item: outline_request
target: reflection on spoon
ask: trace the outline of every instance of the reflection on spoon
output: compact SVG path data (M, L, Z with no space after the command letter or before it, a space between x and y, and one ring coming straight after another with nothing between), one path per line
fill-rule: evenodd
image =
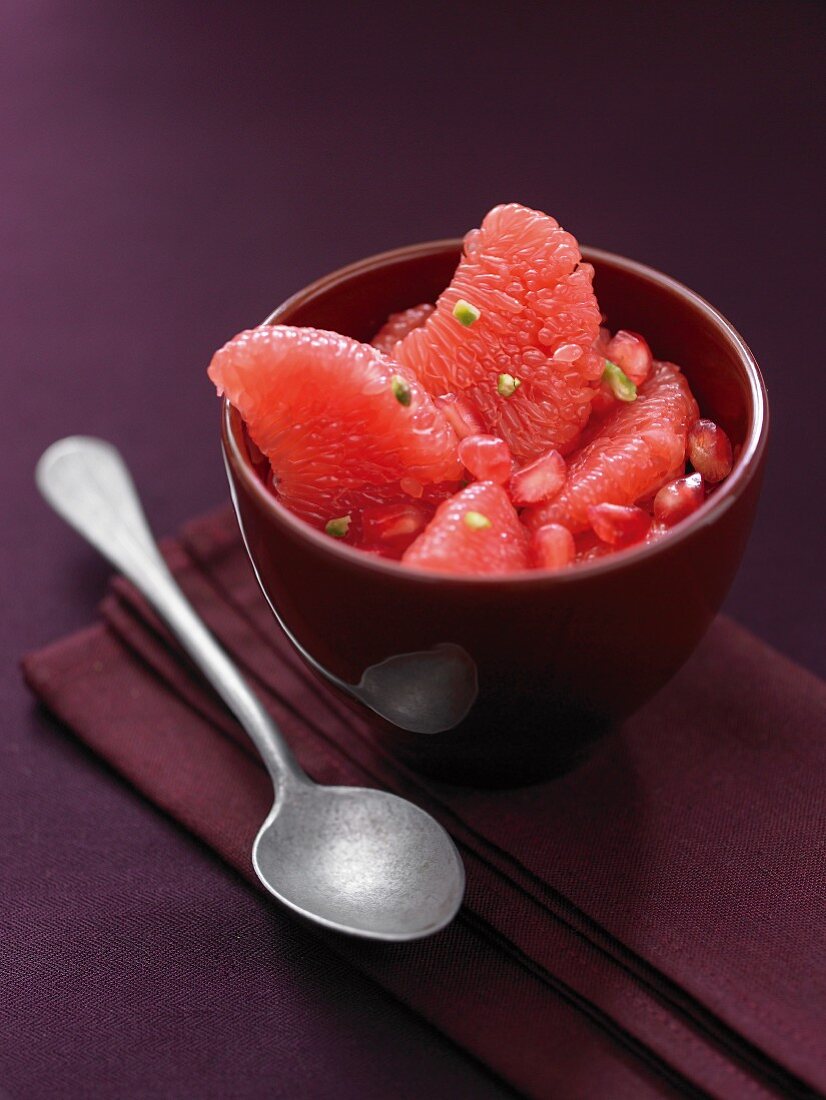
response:
M233 503L248 555L260 587L279 625L306 662L331 683L361 702L376 714L407 731L433 735L453 729L467 716L478 696L478 675L475 662L461 646L453 643L441 643L427 650L392 655L366 669L357 685L342 680L324 667L299 643L287 626L267 592L249 549L232 478L228 476Z
M467 716L478 695L478 678L475 662L463 648L453 643L442 643L428 650L395 655L367 668L358 685L348 685L322 670L326 676L378 714L405 730L425 734L436 734L452 729Z

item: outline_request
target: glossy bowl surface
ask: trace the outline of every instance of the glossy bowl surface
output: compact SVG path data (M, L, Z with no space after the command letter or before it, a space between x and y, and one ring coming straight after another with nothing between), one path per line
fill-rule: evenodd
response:
M280 505L264 486L249 456L243 422L226 401L222 410L222 439L232 495L251 561L270 606L312 667L334 680L353 705L372 717L375 737L414 767L454 783L505 786L537 781L571 765L591 742L648 700L683 665L716 614L738 567L754 517L764 467L768 424L767 397L759 369L745 342L719 312L683 285L644 265L597 249L583 249L584 258L595 266L595 289L609 326L643 332L657 357L682 366L704 414L724 426L738 452L733 472L696 513L662 540L555 574L528 572L503 577L454 577L414 569L361 553L307 526ZM278 307L267 322L316 326L368 341L389 313L436 298L449 281L460 254L460 240L424 243L371 257L319 279ZM412 721L382 705L381 690L404 697ZM435 656L444 653L454 663L441 670Z

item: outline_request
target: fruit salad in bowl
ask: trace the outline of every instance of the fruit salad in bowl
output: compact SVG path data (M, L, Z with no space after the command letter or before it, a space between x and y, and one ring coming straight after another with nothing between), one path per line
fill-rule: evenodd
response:
M765 392L753 357L726 320L687 288L635 262L581 247L552 217L514 203L494 208L461 242L433 242L370 258L324 278L288 300L264 325L240 333L215 353L208 374L224 399L223 442L236 509L254 567L272 608L312 667L360 700L357 685L392 658L450 647L466 655L479 691L456 726L427 738L388 722L374 705L378 735L416 764L455 780L506 782L537 778L555 768L650 696L682 663L711 621L738 564L757 499L767 427ZM518 732L502 732L518 715Z
M463 254L451 281L434 304L422 303L390 315L368 344L334 332L283 325L264 326L241 333L215 354L209 373L216 386L240 412L259 454L262 476L283 505L333 538L417 568L472 575L563 568L663 536L701 506L708 492L731 472L732 448L724 429L701 416L689 384L677 364L655 360L643 334L603 327L590 264L583 262L577 241L552 218L514 203L497 207L465 238Z

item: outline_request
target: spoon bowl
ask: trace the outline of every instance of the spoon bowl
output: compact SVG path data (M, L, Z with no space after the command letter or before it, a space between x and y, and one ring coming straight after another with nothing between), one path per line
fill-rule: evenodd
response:
M460 905L464 889L464 871L456 849L443 829L425 812L403 799L381 791L346 787L321 787L298 783L282 798L278 799L253 844L253 864L261 881L280 902L299 914L336 931L398 942L430 935L449 923Z

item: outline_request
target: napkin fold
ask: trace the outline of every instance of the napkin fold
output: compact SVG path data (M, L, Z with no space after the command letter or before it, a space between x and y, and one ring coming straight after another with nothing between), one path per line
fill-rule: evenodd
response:
M826 1090L826 777L826 685L724 618L719 618L700 648L672 683L573 772L546 784L507 792L452 788L421 778L387 753L371 738L368 725L307 669L280 631L260 594L230 512L195 520L163 548L175 576L199 613L245 672L314 780L382 787L414 800L444 824L461 850L468 876L467 900L456 922L436 936L412 945L382 945L327 935L337 950L524 1094L535 1097L709 1095L722 1097L815 1096ZM177 644L131 585L116 577L102 606L103 622L24 658L24 675L32 690L55 715L135 786L257 885L250 861L251 843L273 799L269 780L247 738L183 656Z

